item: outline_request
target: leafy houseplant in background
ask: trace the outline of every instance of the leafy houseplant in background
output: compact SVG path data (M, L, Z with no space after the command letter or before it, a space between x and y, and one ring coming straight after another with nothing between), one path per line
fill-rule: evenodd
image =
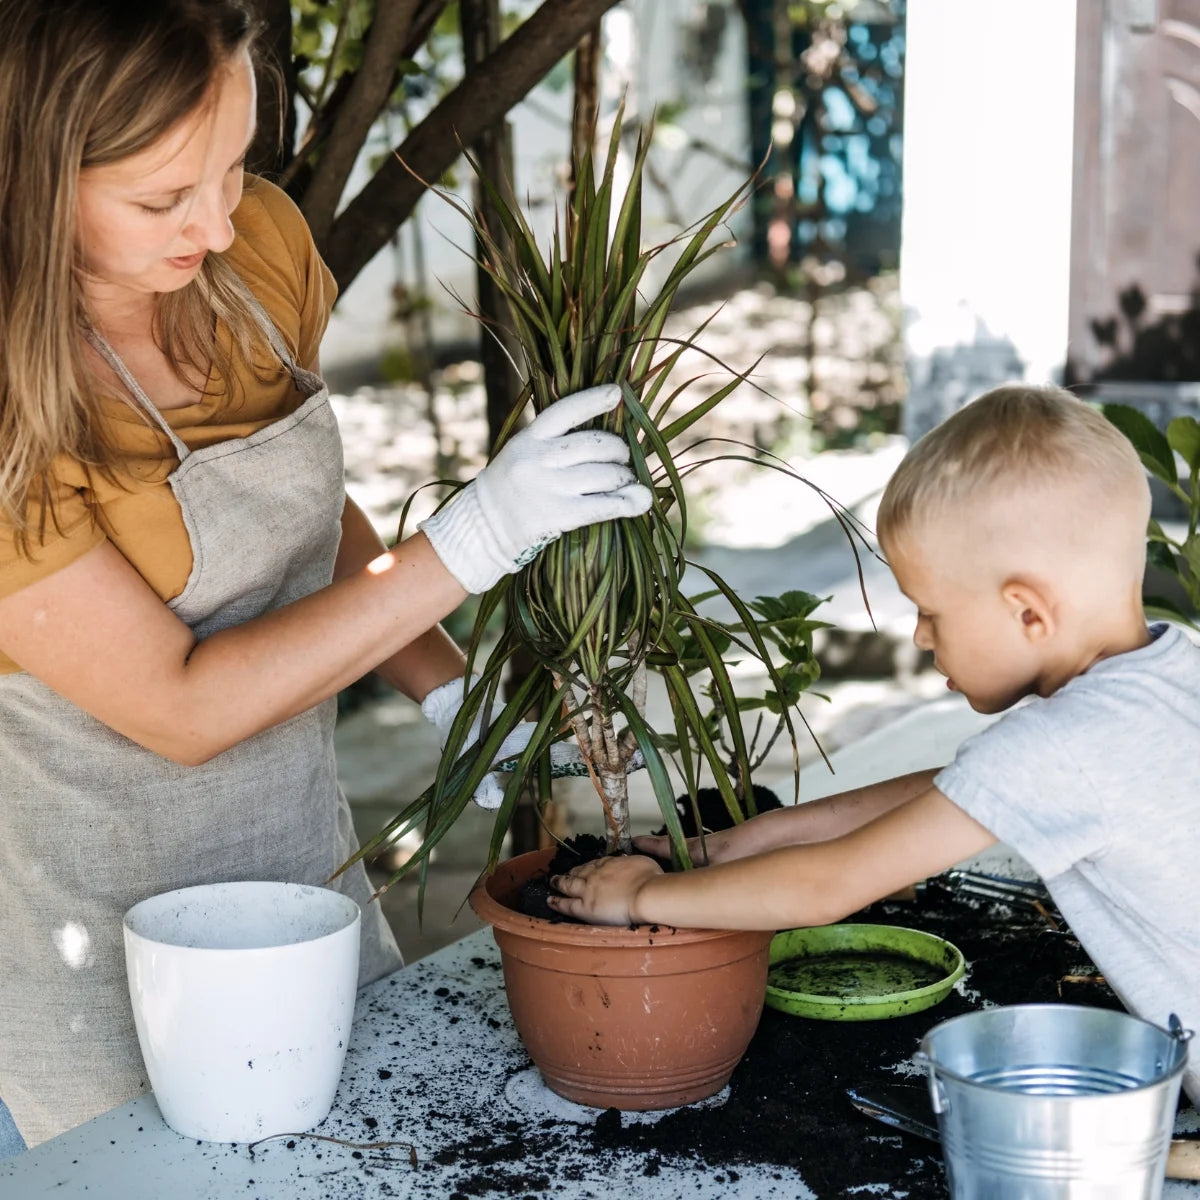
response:
M1175 620L1197 629L1197 615L1200 611L1200 436L1200 423L1194 417L1182 416L1171 419L1163 432L1142 412L1130 406L1112 403L1102 405L1103 414L1133 443L1147 471L1185 505L1186 525L1182 538L1173 537L1158 520L1150 520L1147 537L1147 563L1176 584L1190 611L1185 611L1177 600L1167 596L1149 594L1143 599L1146 612L1150 618ZM1186 487L1179 473L1176 462L1177 454L1187 467Z
M667 762L673 757L690 808L696 813L702 773L711 777L730 824L754 813L755 736L747 739L743 715L774 716L768 743L786 731L798 765L795 701L819 674L811 646L817 598L798 592L746 603L712 570L705 595L688 597L683 590L687 513L683 476L712 458L751 458L736 442L705 458L689 455L684 436L747 378L739 373L680 413L692 379L676 385L671 372L700 341L704 325L685 338L664 337L664 322L681 283L719 248L712 237L746 194L749 181L681 236L650 249L642 249L641 184L653 129L640 130L623 194L615 187L622 133L620 113L598 172L586 148L573 165L574 190L544 258L525 218L485 177L504 229L493 230L451 198L472 224L483 249L482 265L505 295L526 366L526 384L497 442L511 436L528 406L536 413L568 395L599 384L620 384L624 403L600 423L627 440L635 473L655 495L648 514L569 532L483 596L467 648L470 685L446 743L436 779L359 853L419 829L423 844L395 877L416 868L424 881L430 852L459 816L513 728L533 711L537 722L526 748L511 762L489 849L490 881L472 894L472 905L493 927L504 958L506 987L518 1030L550 1086L569 1098L606 1107L657 1108L695 1100L719 1090L743 1052L758 1019L764 992L769 934L680 930L612 930L552 922L513 911L520 886L549 863L549 851L525 855L497 867L503 841L523 787L534 786L542 804L552 795L552 745L567 738L577 744L600 803L609 852L632 851L627 775L637 756L644 763L680 869L691 865ZM656 732L645 719L649 673L660 677L672 714L670 731ZM756 662L768 680L761 697L737 696L730 674L731 660ZM521 647L538 663L506 702L499 700L505 667ZM502 605L507 615L498 641L484 659L485 630ZM639 294L663 254L665 279L651 298ZM570 976L564 964L571 948L590 957ZM677 1001L661 994L683 981L690 995ZM726 618L696 607L708 600L725 605ZM691 957L711 958L693 982ZM552 1028L558 1016L575 1022L562 1032ZM615 1031L610 1021L629 1018L633 1027ZM848 534L853 519L833 508Z

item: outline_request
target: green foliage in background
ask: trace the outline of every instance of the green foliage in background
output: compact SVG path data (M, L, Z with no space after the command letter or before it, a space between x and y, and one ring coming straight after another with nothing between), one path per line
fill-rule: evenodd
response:
M1182 539L1172 538L1154 518L1149 522L1147 551L1148 563L1176 580L1189 601L1191 612L1185 612L1172 599L1158 595L1147 595L1144 600L1147 616L1153 619L1170 619L1197 629L1196 614L1200 612L1200 491L1200 422L1189 416L1175 417L1163 432L1141 411L1130 406L1112 403L1102 405L1103 413L1129 440L1137 450L1145 469L1186 506L1186 531ZM1181 476L1177 466L1176 455L1183 461L1187 475Z

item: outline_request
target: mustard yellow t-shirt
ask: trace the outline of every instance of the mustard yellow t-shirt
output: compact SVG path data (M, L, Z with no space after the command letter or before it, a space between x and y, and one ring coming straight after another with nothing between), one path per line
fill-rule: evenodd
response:
M60 528L47 518L42 540L33 544L30 558L17 553L10 528L0 521L0 596L6 596L68 565L106 539L112 542L165 602L181 594L192 568L191 548L180 510L166 480L179 461L166 435L135 412L126 397L102 397L102 412L127 460L117 486L98 471L64 457L53 464L50 483ZM336 293L334 278L320 258L299 209L278 187L247 175L245 193L232 218L236 238L224 255L272 319L296 363L314 364ZM250 434L294 411L303 401L284 365L264 381L234 350L231 382L213 375L203 398L193 404L164 411L169 425L191 450ZM0 653L0 675L19 669ZM228 332L218 325L217 337L229 345ZM31 512L36 532L39 509L35 503Z

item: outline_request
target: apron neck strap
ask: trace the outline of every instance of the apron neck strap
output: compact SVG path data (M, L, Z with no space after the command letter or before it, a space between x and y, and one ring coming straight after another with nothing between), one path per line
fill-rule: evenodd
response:
M124 385L134 402L134 406L147 418L160 428L170 441L181 461L191 451L171 427L162 413L147 396L136 379L104 337L90 326L85 332L88 341L106 361Z
M262 305L239 276L234 276L248 307L270 345L303 392L303 382L313 377L311 373L295 362L276 326L270 316Z
M85 332L88 341L99 352L127 389L139 410L163 431L171 443L181 461L190 454L190 449L173 429L161 411L149 398L115 351L98 331L90 327ZM272 319L241 278L235 275L235 280L250 311L270 345L292 377L301 393L307 395L321 388L322 382L316 375L296 363Z

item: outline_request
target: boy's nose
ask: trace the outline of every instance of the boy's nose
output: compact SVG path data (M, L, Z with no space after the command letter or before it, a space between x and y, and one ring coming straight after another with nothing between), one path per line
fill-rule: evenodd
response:
M933 640L930 632L925 622L919 619L913 632L913 641L917 648L924 651L933 649Z

